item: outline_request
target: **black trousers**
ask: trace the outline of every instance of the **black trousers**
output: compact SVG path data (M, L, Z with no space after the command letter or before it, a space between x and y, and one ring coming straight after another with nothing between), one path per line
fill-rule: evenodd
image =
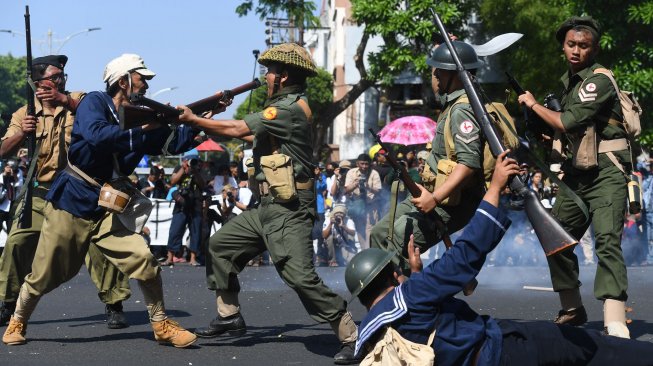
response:
M608 365L649 366L653 365L653 343L625 339L604 335L596 330L577 328L566 325L557 325L551 322L515 322L502 319L499 323L503 333L503 344L500 365L518 365L522 366L539 365Z

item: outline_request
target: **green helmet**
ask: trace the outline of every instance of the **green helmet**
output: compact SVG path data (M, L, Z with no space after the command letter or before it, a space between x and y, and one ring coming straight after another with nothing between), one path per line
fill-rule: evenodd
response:
M468 70L480 68L483 64L483 63L478 57L473 47L466 43L458 41L451 41L456 51L463 66ZM439 69L450 70L456 70L456 65L449 49L445 44L440 44L434 51L432 55L427 60L428 65Z
M353 298L359 295L362 290L366 288L392 259L397 254L394 252L389 252L376 248L369 248L358 253L351 259L347 266L345 273L345 280L347 287Z
M313 76L317 74L316 68L312 60L310 55L306 49L294 43L283 43L267 50L262 53L258 61L262 65L267 66L272 63L278 63L294 67L303 71L309 76Z

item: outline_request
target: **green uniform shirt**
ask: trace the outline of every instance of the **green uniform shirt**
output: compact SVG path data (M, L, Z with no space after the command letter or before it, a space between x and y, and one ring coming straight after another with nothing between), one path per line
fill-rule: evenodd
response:
M263 111L245 116L245 122L254 135L253 152L254 164L257 170L257 176L260 171L260 157L272 154L274 144L279 148L280 152L292 157L295 178L310 179L313 175L312 155L313 151L312 140L312 132L310 122L302 109L297 103L300 98L306 100L303 89L299 86L290 86L275 94L266 101Z
M601 140L612 140L626 137L626 132L622 126L610 125L607 121L611 118L623 122L623 117L621 107L617 93L608 77L602 74L594 73L595 68L605 68L598 63L594 64L572 75L570 70L561 77L564 88L561 99L562 112L561 119L563 125L568 134L584 131L587 126L595 123L598 136ZM630 163L630 157L628 150L613 152L622 163ZM605 154L599 154L599 167L601 168L612 164Z
M454 145L453 153L455 161L468 167L474 169L482 169L483 145L483 140L479 124L476 120L470 104L466 103L456 105L451 112L450 127ZM453 105L460 96L466 95L464 89L462 89L446 95L445 109L439 116L435 135L432 144L432 148L430 156L427 160L431 169L435 174L439 160L447 158L445 146L445 121Z

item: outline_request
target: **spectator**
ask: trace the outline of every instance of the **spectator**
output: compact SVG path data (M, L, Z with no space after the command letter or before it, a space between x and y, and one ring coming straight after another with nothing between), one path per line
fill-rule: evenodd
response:
M325 204L327 186L325 174L323 172L325 165L321 162L315 167L314 172L315 187L317 216L312 229L312 239L317 241L317 249L316 260L318 266L325 265L328 261L328 252L326 249L322 235L322 228L325 221L326 202Z
M238 215L247 209L249 204L249 199L245 200L241 199L240 194L240 189L229 184L228 184L223 187L219 201L218 207L220 211L220 215L222 216L222 225L225 225L229 220Z
M322 232L322 236L328 249L329 266L346 266L349 261L357 252L355 245L354 238L356 233L354 221L347 216L347 209L345 205L341 204L336 204L330 214L328 220L324 221Z
M185 154L181 166L176 167L171 177L171 184L179 186L173 195L175 202L167 246L168 252L167 260L160 265L171 266L176 262L180 263L187 262L184 258L178 258L174 255L181 251L183 237L187 226L190 232L190 265L199 267L202 250L201 246L202 240L201 236L203 201L203 191L206 185L200 170L201 163L197 154L193 150Z
M229 164L229 169L230 177L234 179L234 181L238 182L240 180L239 177L239 166L238 162L234 161L231 161ZM234 185L235 188L238 185Z
M0 181L0 228L5 224L7 235L12 224L11 204L15 196L16 186L16 182L12 166L13 165L6 161Z
M337 179L335 174L335 170L339 168L339 165L335 162L331 162L326 164L325 175L326 175L327 195L326 203L328 208L332 208L334 204L334 200L332 192L333 185L334 185Z
M229 167L225 165L219 165L217 173L213 180L213 190L214 194L221 194L224 186L228 184L234 187L238 186L236 179L232 176Z
M377 194L381 191L381 183L379 175L375 170L370 169L370 164L371 160L368 155L363 153L358 156L357 163L357 167L352 169L347 173L344 188L347 195L347 206L350 217L354 220L361 249L366 249L369 247L368 240L369 232L378 219L378 207L373 206Z
M345 184L346 176L348 172L351 167L351 163L347 160L343 160L336 169L334 169L335 180L331 188L331 194L333 198L333 204L346 202L346 197L344 188Z
M529 181L528 180L528 185L529 189L533 191L537 196L539 200L545 199L545 193L542 178L542 172L536 169L532 174Z
M148 176L140 179L137 186L141 191L145 195L149 198L164 199L167 193L164 180L163 182L164 171L155 166L152 166Z

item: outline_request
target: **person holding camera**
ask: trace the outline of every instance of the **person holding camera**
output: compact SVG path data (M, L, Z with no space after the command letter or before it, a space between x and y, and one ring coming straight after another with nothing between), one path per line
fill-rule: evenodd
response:
M222 217L222 225L225 225L229 220L238 215L247 209L249 204L249 200L246 202L242 201L240 195L240 189L231 185L232 184L226 184L222 189L222 196L220 201L217 207L219 210Z
M165 266L172 266L176 262L181 263L186 262L184 258L176 259L174 255L182 249L183 236L188 226L190 234L190 258L189 265L194 266L200 266L201 246L202 240L201 236L203 201L203 191L206 185L200 170L200 160L195 149L185 153L182 159L182 165L177 167L171 176L171 184L179 186L173 195L174 205L167 247L168 251L167 260L160 265Z
M322 236L328 250L329 260L329 266L345 266L349 261L357 252L353 238L356 233L354 221L347 216L347 207L343 204L336 204L328 217L323 224Z
M378 211L374 204L377 194L381 191L382 185L379 174L376 170L370 169L371 159L367 154L363 153L357 157L357 167L352 169L347 173L344 187L347 198L347 206L350 216L354 221L361 249L365 249L369 248L368 240L369 232L378 219Z

